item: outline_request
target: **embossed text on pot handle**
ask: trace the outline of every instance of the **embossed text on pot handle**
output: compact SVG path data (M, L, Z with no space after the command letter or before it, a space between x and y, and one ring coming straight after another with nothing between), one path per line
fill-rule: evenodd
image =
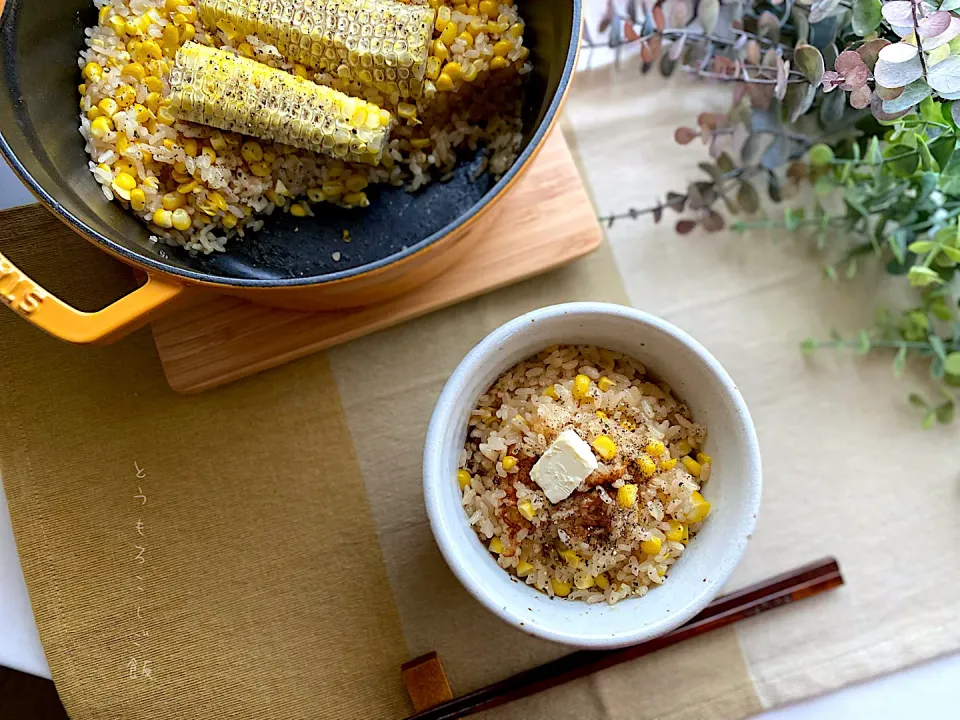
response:
M186 290L184 286L161 276L149 275L145 284L100 311L91 313L79 311L63 302L45 290L18 269L10 260L0 253L0 300L28 321L59 339L76 344L107 344L145 325L165 306Z

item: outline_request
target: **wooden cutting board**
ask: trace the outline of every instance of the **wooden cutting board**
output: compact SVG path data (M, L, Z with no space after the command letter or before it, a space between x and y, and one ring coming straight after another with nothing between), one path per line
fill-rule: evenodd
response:
M568 264L598 248L604 236L563 134L558 130L549 137L534 163L501 201L502 209L491 223L483 223L463 242L471 245L457 265L434 281L403 296L378 305L342 311L305 313L272 308L227 296L204 296L195 304L154 322L153 332L166 377L175 392L199 393L265 370Z

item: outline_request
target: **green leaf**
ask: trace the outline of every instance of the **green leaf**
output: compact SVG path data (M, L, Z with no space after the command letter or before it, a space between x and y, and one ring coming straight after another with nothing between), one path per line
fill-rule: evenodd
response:
M749 214L755 213L759 208L760 202L758 193L754 186L749 182L745 180L740 183L740 185L737 196L737 203L743 211Z
M869 333L865 330L860 330L858 337L858 353L862 355L866 355L870 352L872 345Z
M890 100L883 100L882 106L883 111L892 115L908 109L919 103L930 96L933 91L925 81L921 79L907 85L902 92L897 98Z
M953 94L956 98L955 93L960 93L960 55L953 55L929 68L927 74L927 81L930 86L939 93L944 96Z
M933 172L939 172L940 168L932 154L926 141L921 135L915 134L921 167L925 170L929 170Z
M794 51L794 65L796 69L804 75L808 82L814 85L818 85L823 77L825 68L823 57L819 50L811 45L805 44L796 47Z
M931 241L915 241L908 246L908 250L916 254L924 254L930 252L937 245Z
M960 9L960 0L944 0L939 7L939 10L944 11L950 11Z
M818 344L816 340L812 338L807 338L801 342L800 347L801 351L806 355L810 355L818 349Z
M882 17L880 0L854 0L852 16L852 27L855 33L861 37L865 37L876 29L880 24Z
M940 175L939 186L940 190L949 195L960 195L960 152L955 152L948 163L942 170ZM954 105L960 105L959 102Z
M871 139L868 148L866 158L869 165L880 165L883 161L883 155L880 146L878 136L874 135Z
M725 151L718 156L716 163L721 172L725 174L733 171L736 169L736 165L730 156Z
M941 248L941 252L945 255L951 260L957 263L960 263L960 249L955 248L947 246Z
M934 334L932 334L927 338L932 350L938 359L946 365L947 356L945 347L940 337Z
M949 162L952 156L956 142L954 138L950 135L944 135L929 144L929 149L931 153L936 161L939 168L944 168Z
M810 163L815 166L827 166L831 164L835 158L834 150L829 146L823 143L818 143L811 147L808 155Z
M946 402L937 407L935 415L937 420L940 424L947 425L951 424L953 422L955 414L955 403L953 400Z
M816 95L817 85L800 82L788 84L785 96L783 100L783 107L789 122L794 123L811 108Z
M935 421L935 411L931 411L926 414L921 422L921 428L927 430L931 429L934 425Z
M912 266L908 272L908 280L913 287L926 287L937 284L942 284L943 280L937 272L928 268L920 266Z
M927 409L929 406L927 401L923 397L916 393L910 394L908 399L911 405L923 409Z
M946 356L944 363L944 370L946 374L957 377L960 377L960 352L953 352Z
M834 282L837 282L838 278L836 270L834 266L830 265L824 267L824 272L827 278Z
M941 111L943 123L944 122L957 130L960 125L960 102L954 101L955 102L942 103Z
M905 370L908 350L905 345L901 345L893 361L893 373L896 378L901 378Z

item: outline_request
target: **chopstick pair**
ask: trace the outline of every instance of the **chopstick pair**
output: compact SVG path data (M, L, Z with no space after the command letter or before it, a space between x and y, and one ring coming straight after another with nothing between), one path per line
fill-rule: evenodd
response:
M670 633L627 648L600 651L586 650L578 651L457 698L450 699L422 710L411 716L406 720L452 720L494 708L640 657L677 643L735 623L741 620L841 586L844 582L836 559L827 558L788 572L717 599L691 621ZM404 664L404 678L416 708L425 706L424 698L452 696L435 652Z

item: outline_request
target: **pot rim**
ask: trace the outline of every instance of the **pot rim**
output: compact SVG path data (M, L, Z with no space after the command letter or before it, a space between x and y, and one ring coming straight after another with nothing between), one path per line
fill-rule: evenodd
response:
M192 284L220 287L247 287L251 288L302 287L328 285L369 274L408 260L449 235L475 223L521 175L540 150L545 138L555 125L568 92L579 54L582 29L582 0L572 0L573 8L569 47L559 85L543 120L526 147L505 175L478 201L462 215L441 229L407 248L381 259L353 268L326 274L302 278L261 279L247 278L222 278L192 270L174 267L162 261L132 251L91 228L70 212L37 182L16 156L0 128L0 153L17 176L40 201L63 222L80 235L115 257L145 270L183 279ZM0 17L0 34L5 33L8 19L16 0L7 2Z

